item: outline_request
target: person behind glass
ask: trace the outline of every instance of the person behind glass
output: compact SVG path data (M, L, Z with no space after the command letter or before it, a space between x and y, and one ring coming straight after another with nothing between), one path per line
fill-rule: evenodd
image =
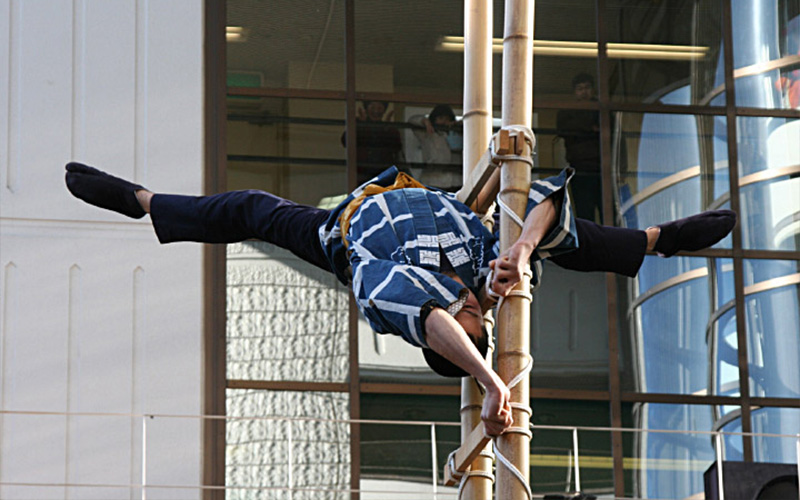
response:
M158 193L73 161L66 166L66 184L71 194L87 203L137 219L148 213L160 243L187 241L210 243L230 243L256 238L282 247L309 263L334 274L340 282L352 289L357 305L374 331L398 336L423 350L425 361L439 375L458 377L472 375L486 390L482 416L488 435L500 435L512 425L509 388L484 361L490 337L484 326L483 313L493 306L492 295L506 297L521 279L530 263L546 258L565 269L612 272L635 277L647 251L654 251L668 257L682 250L697 250L714 244L730 232L736 221L736 214L727 210L708 212L641 230L602 226L574 217L566 189L574 171L565 168L559 175L531 183L522 231L517 241L500 253L497 234L485 229L478 216L452 194L428 188L393 166L358 188L332 210L300 205L263 191L236 191L207 196L189 196Z
M563 109L557 113L557 135L563 138L567 163L576 170L576 175L572 183L572 192L575 200L577 216L589 220L595 220L595 211L602 215L602 192L599 174L601 162L599 128L599 114L597 110L589 109ZM581 102L595 101L594 79L588 73L580 73L572 79L572 88L576 101Z
M356 140L358 183L360 184L380 173L388 165L394 165L399 161L402 148L402 143L399 130L387 123L392 119L393 111L387 112L388 103L381 101L365 101L362 107L357 107L356 113L357 125L356 129L357 141ZM346 132L341 135L341 144L346 147Z
M462 183L460 152L463 148L461 136L453 130L456 123L455 114L450 106L441 104L435 106L428 115L415 115L409 118L408 122L413 126L412 131L420 146L422 161L428 168L421 169L415 176L423 183L445 189L458 189ZM443 167L445 164L452 167Z

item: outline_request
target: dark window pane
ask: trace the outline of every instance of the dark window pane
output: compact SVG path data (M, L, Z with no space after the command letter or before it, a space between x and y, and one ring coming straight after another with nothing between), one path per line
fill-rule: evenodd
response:
M291 88L321 90L344 90L345 83L344 64L344 3L325 0L298 0L290 2L265 2L257 0L227 0L227 51L228 85L232 87L250 87Z
M611 68L609 86L612 99L620 101L675 104L724 105L724 84L722 26L722 3L718 0L703 0L695 2L644 2L633 0L616 0L609 2L604 14L607 27L608 55Z
M299 99L236 97L228 97L228 171L228 189L260 189L303 204L315 206L329 205L332 197L344 195L347 191L346 179L345 152L342 135L344 131L344 102L338 101Z
M431 2L417 0L399 3L374 0L364 0L355 3L356 69L356 87L358 91L410 93L460 96L463 85L463 50L451 49L442 45L443 37L452 36L463 37L463 2L452 0Z
M535 18L533 59L534 75L534 97L538 104L552 102L565 102L583 104L589 104L596 101L597 47L595 2L590 0L540 0L535 3ZM501 37L503 33L497 32L494 36Z

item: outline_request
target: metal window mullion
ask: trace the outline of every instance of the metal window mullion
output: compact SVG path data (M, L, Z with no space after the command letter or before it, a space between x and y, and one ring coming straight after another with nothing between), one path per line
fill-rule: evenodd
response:
M731 0L723 1L723 29L726 123L729 165L729 180L731 200L731 209L738 214L741 213L740 204L736 110L733 47L733 25ZM742 234L740 221L732 232L737 337L738 349L739 381L742 415L741 423L743 432L752 432L751 418L746 313L745 308L743 259L742 254ZM743 436L743 460L750 463L753 459L752 437Z
M356 80L355 45L355 0L345 0L345 77L346 133L348 138L346 142L347 176L348 191L354 189L357 181ZM349 368L349 412L351 420L358 420L360 416L360 383L358 343L358 312L352 291L348 294L349 308L348 322ZM360 500L360 425L356 423L350 423L350 466L351 500Z
M595 0L596 16L596 34L598 45L598 57L597 78L601 139L601 164L603 211L603 218L607 224L613 224L613 202L611 160L611 146L612 142L610 113L611 108L609 87L608 83L610 70L606 44L605 0ZM610 415L612 427L622 427L621 383L619 369L619 330L617 310L618 292L616 277L612 274L606 273L606 285L608 318ZM623 442L621 432L611 432L613 465L613 480L615 496L620 497L624 496L624 479Z

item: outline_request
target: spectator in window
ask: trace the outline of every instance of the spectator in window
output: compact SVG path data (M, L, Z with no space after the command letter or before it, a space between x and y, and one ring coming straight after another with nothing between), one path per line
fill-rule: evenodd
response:
M395 165L400 159L402 144L398 129L389 124L394 112L387 112L388 103L381 101L365 101L363 107L357 107L357 125L356 136L358 184L365 182L381 172L389 166ZM346 147L346 131L341 138L342 145Z
M563 109L557 113L557 135L563 138L566 152L566 161L577 171L572 183L572 191L575 201L577 216L589 220L595 220L595 212L602 214L602 193L599 178L601 162L599 128L599 114L597 110L589 109ZM572 88L576 101L581 102L596 101L593 76L581 72L572 79Z

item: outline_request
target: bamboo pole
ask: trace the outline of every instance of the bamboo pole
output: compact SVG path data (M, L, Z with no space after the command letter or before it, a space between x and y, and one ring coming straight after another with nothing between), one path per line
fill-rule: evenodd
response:
M488 147L492 131L492 20L493 13L491 0L465 0L464 9L464 33L465 37L464 68L463 129L464 133L463 166L463 178L467 179ZM492 461L488 444L471 465L471 471L486 472L485 476L470 476L466 481L462 495L462 500L490 500L492 496L492 481L490 477ZM483 397L472 377L466 377L462 379L461 402L461 434L463 443L474 428L481 423L480 415L483 402ZM491 363L491 351L486 362Z
M531 126L532 100L532 52L534 0L506 0L505 7L503 57L502 124ZM509 296L498 312L498 374L507 383L523 370L528 361L530 341L530 303L528 299L518 296ZM523 218L531 179L529 163L513 160L504 162L501 169L500 198L519 216ZM530 437L522 433L512 432L503 435L497 441L498 449L519 471L529 481L530 454ZM497 465L497 500L514 500L527 498L525 486L504 466ZM520 235L522 229L507 215L501 211L500 228L500 251L510 247ZM511 402L528 408L530 398L528 377L524 377L511 391ZM513 428L529 430L530 412L520 408L511 408L514 421ZM530 155L530 147L523 141L518 140L515 149L517 154ZM526 277L517 285L516 290L528 291L530 284L530 278Z

